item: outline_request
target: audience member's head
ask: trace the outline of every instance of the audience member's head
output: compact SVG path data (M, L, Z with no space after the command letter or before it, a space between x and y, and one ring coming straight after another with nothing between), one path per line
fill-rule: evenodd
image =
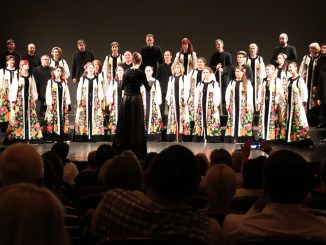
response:
M226 150L222 148L220 149L215 149L211 152L210 157L210 165L218 164L223 163L229 166L232 166L232 158L230 153Z
M287 150L281 150L273 153L269 156L264 165L264 188L271 198L272 202L287 203L302 203L306 196L309 191L311 190L313 177L312 171L310 167L306 161L298 154L294 152Z
M232 161L232 166L233 170L237 173L240 173L241 172L243 157L242 151L240 150L237 150L233 151L231 155Z
M42 186L46 187L51 190L54 191L56 188L57 184L56 180L57 181L55 174L54 168L48 159L43 159L44 169L44 176L42 182Z
M253 159L249 159L243 164L242 169L242 178L243 188L248 189L262 189L263 185L263 168L265 159L263 158L257 158Z
M96 152L95 150L90 152L89 151L88 158L88 167L93 169L97 168L96 156Z
M27 144L16 143L10 146L5 149L1 155L0 162L0 182L4 186L22 182L28 183L39 184L43 176L44 171L43 166L43 161L40 155L35 148Z
M64 165L67 161L67 157L69 153L69 145L67 143L63 142L59 142L55 143L52 147L51 150L56 152L59 156L61 159Z
M325 157L321 160L320 171L320 179L321 185L326 185L326 157Z
M150 166L154 159L158 154L157 152L149 152L146 156L145 161L142 162L142 165L144 173L147 173Z
M51 150L46 152L42 154L42 156L44 163L44 170L43 185L47 187L56 193L60 192L61 185L63 180L63 163L60 157L57 153L57 152Z
M99 168L108 160L114 158L115 154L115 152L111 145L107 144L103 144L99 146L96 152L96 159L97 165Z
M132 191L136 190L140 190L143 183L144 178L142 168L139 161L135 157L119 155L112 159L108 161L102 166L104 173L100 173L103 177L104 185L105 190L117 188L126 189ZM102 171L102 167L100 171Z
M98 172L97 179L98 177L98 182L103 186L104 186L105 180L105 175L109 166L110 166L110 164L113 159L110 159L106 161L103 165L99 167Z
M165 149L158 154L153 161L149 169L147 177L147 187L149 192L159 197L159 199L169 202L173 202L184 203L190 200L198 191L201 177L198 163L193 153L186 147L179 145L174 145Z
M226 164L219 164L211 167L208 171L206 177L205 186L205 190L209 207L210 208L218 210L225 210L229 208L231 202L236 190L236 176L234 170Z
M137 159L138 159L136 155L133 151L128 149L129 150L124 150L121 154L122 156L126 156L131 157Z
M209 165L209 161L206 155L207 154L201 153L199 153L195 155L196 158L199 165L201 176L205 176L207 172Z
M64 218L64 209L59 199L47 189L43 187L39 187L35 185L26 183L19 183L3 188L0 192L0 232L1 244L12 244L55 245L66 245L70 244L68 236L65 229Z

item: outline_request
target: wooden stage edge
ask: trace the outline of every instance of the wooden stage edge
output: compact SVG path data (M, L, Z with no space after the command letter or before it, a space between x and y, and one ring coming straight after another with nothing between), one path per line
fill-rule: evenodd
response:
M223 148L227 150L231 153L236 149L239 145L231 143L208 143L182 142L148 142L147 145L148 152L159 152L164 149L172 145L177 144L185 146L192 150L194 154L201 152L205 153L209 157L211 150ZM326 156L326 144L319 141L314 141L315 147L314 149L303 148L287 147L282 147L278 145L272 145L273 148L277 150L280 149L288 149L298 153L309 162L316 163L320 162L321 159ZM68 157L71 161L78 162L83 162L87 161L87 157L89 152L96 150L101 144L111 144L111 142L105 142L87 143L89 142L82 143L72 142L69 143L70 149ZM32 145L37 149L40 154L50 150L53 144L54 143L44 143L46 144ZM251 150L251 158L266 154L259 150Z

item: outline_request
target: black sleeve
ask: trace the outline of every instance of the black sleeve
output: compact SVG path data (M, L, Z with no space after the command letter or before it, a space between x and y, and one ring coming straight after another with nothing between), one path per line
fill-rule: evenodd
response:
M141 47L140 51L141 57L142 55L142 59L144 62L144 54L145 50L144 52L145 47ZM140 65L139 69L142 70L146 69L145 68L145 66L143 62L140 64Z
M40 66L41 66L41 61L40 57L37 57L37 62L36 60L37 66L35 67Z
M223 69L223 74L225 74L229 73L230 70L232 66L232 58L231 54L230 54L226 56L225 63L225 67Z
M314 70L314 76L316 80L315 83L317 87L317 100L320 100L321 97L322 85L319 72L320 68L319 62L317 62L317 64Z
M15 66L18 70L19 68L19 64L21 60L21 56L20 53L16 52L15 54L14 52L15 60Z
M158 47L157 52L158 59L158 63L161 64L163 63L163 59L162 52L160 48L161 47Z
M290 51L291 49L289 60L291 60L297 62L297 55L296 48L294 46L290 46Z
M273 64L276 68L277 64L276 62L277 58L278 52L277 48L275 48L271 59L271 64Z
M229 70L229 74L228 77L229 79L228 80L230 81L235 79L235 67L233 66L231 66Z
M252 69L249 65L245 65L247 79L251 81L252 84L253 82L253 73Z
M77 70L76 63L76 58L74 53L73 55L72 70L72 76L71 77L72 79L77 78L77 73L76 68Z
M148 92L151 88L149 84L148 83L146 76L144 72L141 72L141 76L140 74L141 78L141 82L145 87L145 88Z
M40 88L39 79L37 75L37 71L36 73L34 68L33 75L35 82L37 90L38 95L40 95Z
M161 70L161 66L159 64L156 75L156 80L157 78L160 82L161 80L161 72L162 74Z
M210 63L209 61L209 66L213 71L215 74L216 70L216 64L217 66L215 59L214 61L215 54L215 52L212 56L211 54Z
M5 68L5 59L6 61L4 53L2 56L1 54L0 61L0 69Z
M121 87L122 90L124 90L126 83L126 77L124 73L123 75Z

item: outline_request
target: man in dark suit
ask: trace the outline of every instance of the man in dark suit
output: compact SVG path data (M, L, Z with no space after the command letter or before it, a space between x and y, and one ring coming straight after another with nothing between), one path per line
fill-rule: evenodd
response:
M276 67L277 67L277 62L276 64L277 57L279 53L283 53L286 54L288 63L289 62L292 61L297 62L297 56L296 49L294 46L288 45L288 37L286 33L281 33L279 37L279 46L276 47L275 46L273 55L271 59L271 63Z
M154 44L154 35L152 34L147 34L146 37L146 45L142 47L141 48L140 53L142 57L142 62L140 66L140 69L144 71L146 66L150 66L153 67L153 77L156 77L156 73L158 64L162 64L163 62L162 52L160 47L155 45Z
M318 97L318 103L320 107L319 109L320 111L320 124L316 127L321 128L325 128L324 136L322 140L322 141L326 143L326 43L321 44L321 55L317 63L317 65L315 69L315 76L317 85Z

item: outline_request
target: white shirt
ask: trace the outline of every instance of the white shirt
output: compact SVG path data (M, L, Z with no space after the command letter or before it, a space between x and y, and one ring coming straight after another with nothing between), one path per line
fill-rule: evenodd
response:
M317 216L309 212L309 209L305 208L299 204L292 204L272 203L266 205L266 206L261 213L255 213L252 208L248 213L243 215L239 214L230 214L225 217L222 232L224 237L228 239L236 239L251 236L304 236L321 237L326 238L326 217Z

